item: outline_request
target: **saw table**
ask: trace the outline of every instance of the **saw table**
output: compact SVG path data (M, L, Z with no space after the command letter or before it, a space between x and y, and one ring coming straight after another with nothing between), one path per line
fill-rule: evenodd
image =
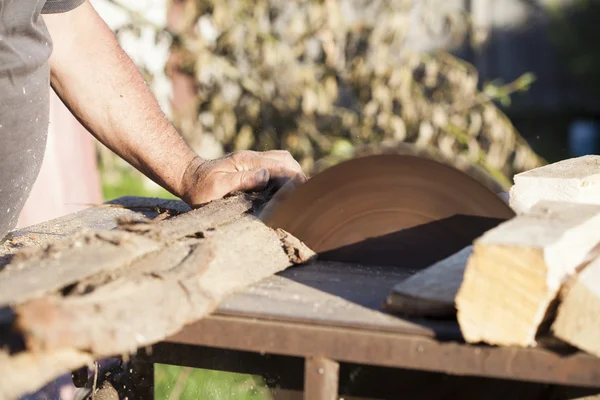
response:
M363 398L548 398L552 395L558 398L573 398L600 392L600 359L571 349L544 347L532 349L467 345L463 343L456 320L408 319L386 312L382 305L393 286L416 271L400 266L372 267L336 262L315 261L308 264L291 267L230 296L212 314L136 355L136 363L146 366L138 380L149 389L143 398L152 398L153 362L262 375L282 398L297 398L303 390L307 399L336 399L340 396L355 396ZM85 227L107 229L113 228L120 208L89 208L91 209L15 233L24 242L63 236ZM125 198L112 202L124 205L143 202L149 207L134 212L150 217L156 216L151 207L165 204L159 200Z
M544 398L540 393L550 393L546 387L525 382L590 388L590 393L600 393L600 359L577 352L562 353L548 349L499 348L463 344L456 321L409 320L388 314L379 308L393 284L410 275L411 270L366 267L339 263L315 263L309 266L294 267L265 280L230 298L211 316L187 327L178 334L153 347L150 359L156 362L263 375L275 387L307 391L307 399L334 399L337 394L389 399L406 398L446 398L451 393L462 393L457 398L505 398L505 390L494 394L494 388L501 388L504 379L523 382L514 386L520 398Z

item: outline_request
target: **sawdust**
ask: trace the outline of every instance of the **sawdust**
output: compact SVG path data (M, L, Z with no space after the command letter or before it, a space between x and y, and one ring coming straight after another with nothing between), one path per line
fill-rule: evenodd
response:
M315 260L318 255L302 242L282 229L277 229L277 234L281 242L283 248L291 263L296 265L306 263Z

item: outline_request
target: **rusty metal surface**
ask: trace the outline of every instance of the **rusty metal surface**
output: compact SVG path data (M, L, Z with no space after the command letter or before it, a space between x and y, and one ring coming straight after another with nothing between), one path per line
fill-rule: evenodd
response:
M230 296L214 310L216 315L224 315L292 322L300 322L321 325L393 332L440 338L445 340L462 338L459 328L455 320L413 319L396 316L385 310L383 306L389 293L397 282L404 280L415 271L409 267L389 267L365 266L347 263L329 262L317 260L309 264L293 267L281 272Z
M358 158L338 164L318 174L299 187L264 218L265 223L275 228L282 228L303 241L324 260L351 262L375 265L411 265L415 267L425 267L463 248L484 232L515 214L503 200L484 185L459 170L424 157L385 154Z
M353 363L339 362L339 397L348 398L388 399L416 400L431 399L489 400L580 399L600 393L600 388L586 388L483 377L465 376L450 376L443 373ZM276 400L282 392L297 394L294 398L300 400L304 389L304 374L305 360L301 357L297 357L193 345L164 342L152 346L151 352L136 356L158 363L221 371L256 375L260 375L271 389Z
M600 388L600 359L580 352L562 353L548 349L476 346L453 341L442 342L429 338L410 335L379 332L373 331L259 320L258 319L212 316L186 327L177 334L166 339L163 343L174 343L297 357L319 356L342 362L427 371L451 374L516 380L561 385Z

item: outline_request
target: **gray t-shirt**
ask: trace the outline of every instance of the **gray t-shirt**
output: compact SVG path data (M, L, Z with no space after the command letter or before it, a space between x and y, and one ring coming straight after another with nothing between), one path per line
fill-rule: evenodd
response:
M48 59L52 51L52 40L40 14L67 12L82 4L84 0L0 0L0 241L16 224L20 213L40 170L45 148L49 118L49 94L50 88Z

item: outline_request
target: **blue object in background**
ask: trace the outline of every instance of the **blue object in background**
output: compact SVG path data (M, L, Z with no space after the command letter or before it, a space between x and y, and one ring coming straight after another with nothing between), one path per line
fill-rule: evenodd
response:
M600 138L600 126L597 122L589 120L575 120L569 125L568 138L568 144L569 150L572 156L575 157L592 154L598 154Z

